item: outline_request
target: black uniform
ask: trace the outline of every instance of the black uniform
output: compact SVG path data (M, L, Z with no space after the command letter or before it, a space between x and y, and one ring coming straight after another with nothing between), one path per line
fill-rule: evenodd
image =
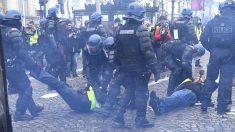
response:
M18 120L31 119L24 116L27 109L28 109L32 116L37 116L38 112L42 110L42 108L39 108L35 103L32 97L32 88L30 84L30 81L27 76L25 72L25 68L29 70L36 70L34 69L40 70L32 58L28 56L28 52L23 48L23 40L21 32L18 29L10 27L3 27L1 33L2 31L2 39L4 51L4 58L6 70L6 76L8 81L10 85L16 89L17 89L19 96L17 100L16 105L15 119Z
M48 53L46 56L48 65L47 70L48 68L48 72L57 78L58 77L61 79L59 80L66 82L66 64L65 60L64 49L63 45L66 40L65 21L64 21L60 19L55 20L49 17L47 18L46 37L49 41L45 48L48 48L47 45L50 46L52 49L47 49ZM55 57L56 55L56 59Z
M149 93L148 92L148 83L150 75L148 66L154 69L156 62L156 57L152 47L149 33L147 28L139 22L130 19L127 23L120 28L115 37L115 43L116 49L115 56L117 60L117 64L119 67L119 73L115 80L117 84L121 83L122 84L128 84L125 91L124 96L119 102L120 106L118 110L117 116L123 118L123 114L125 113L126 108L129 103L131 99L131 95L135 93L136 101L135 99L137 112L136 115L136 122L145 120L147 103Z
M198 40L195 33L194 28L193 22L190 19L183 17L181 18L180 18L174 22L173 26L172 30L173 28L172 34L173 32L173 38L174 40L178 40L183 43L186 43L191 45L194 44L198 44Z
M163 49L164 49L164 52L166 52L165 64L171 71L171 75L170 75L168 87L167 92L168 95L171 95L174 89L175 88L184 80L187 78L193 79L192 78L192 61L193 55L195 52L194 47L185 43L177 43L173 41L169 41L165 46Z
M166 57L167 61L175 63L175 71L171 68L170 68L172 72L171 73L168 85L168 89L167 94L170 95L176 86L178 86L184 79L188 78L192 78L192 57L193 51L192 53L193 48L189 46L186 45L189 45L198 44L198 42L194 29L193 23L189 18L183 17L174 22L172 30L173 36L173 40L168 42L168 43L165 49L168 51L170 51L168 57ZM173 46L176 49L172 49ZM177 51L181 51L179 52L177 54Z
M105 99L104 95L104 91L102 91L102 85L101 80L102 74L104 70L104 66L106 65L107 61L107 59L103 50L98 54L94 55L89 54L88 49L87 51L86 47L83 53L83 61L85 62L83 67L86 69L84 69L88 82L88 87L91 86L92 86L95 92L97 101L101 102L99 103L104 103Z
M203 99L202 104L202 110L206 110L206 109L209 105L211 100L211 96L213 92L213 84L220 74L219 82L218 101L217 112L220 113L225 113L227 109L228 104L231 103L232 89L232 81L235 69L235 53L234 55L235 49L235 23L235 17L233 11L228 11L230 12L223 13L219 16L217 16L210 21L206 26L204 31L201 36L201 42L206 49L210 52L210 57L207 71L207 75L205 85L206 88L203 95L202 96Z
M98 34L100 36L105 38L106 36L107 38L107 33L106 33L104 28L102 24L96 22L90 21L85 29L85 31L82 31L81 34L81 43L79 44L79 48L83 49L82 50L83 66L83 75L86 76L87 76L85 70L84 72L85 68L86 67L84 67L86 63L85 61L84 54L84 49L89 37L94 34Z

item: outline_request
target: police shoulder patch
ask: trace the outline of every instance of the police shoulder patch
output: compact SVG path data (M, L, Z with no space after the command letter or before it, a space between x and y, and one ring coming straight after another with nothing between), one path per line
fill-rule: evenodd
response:
M16 28L11 28L11 31L18 31L18 29Z
M85 30L87 31L95 31L97 29L93 27L91 29L90 27Z
M177 21L174 23L181 24L185 23L185 21Z
M135 32L135 30L121 30L120 29L119 34L134 34Z

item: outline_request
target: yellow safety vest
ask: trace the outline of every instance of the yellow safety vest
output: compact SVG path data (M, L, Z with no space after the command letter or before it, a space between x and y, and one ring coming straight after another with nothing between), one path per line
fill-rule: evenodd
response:
M35 34L31 36L30 37L30 41L29 42L30 46L31 46L38 43L38 38L39 36L37 30L36 30Z
M192 80L188 78L186 79L182 82L182 83L177 86L176 91L179 87L180 86L185 83L190 82L192 82Z
M95 94L92 87L92 86L89 87L89 91L87 91L87 96L88 98L91 103L91 108L89 109L93 110L97 107L101 107L100 106L99 104L96 100Z
M202 28L200 27L195 26L194 29L198 40L200 40L200 37L202 33Z

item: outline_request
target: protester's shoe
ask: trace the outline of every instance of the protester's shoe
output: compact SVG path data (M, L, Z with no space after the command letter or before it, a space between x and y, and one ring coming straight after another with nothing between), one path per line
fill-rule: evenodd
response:
M143 118L137 117L135 121L135 124L136 128L149 128L154 127L154 124L150 123L148 123L150 122L145 119L147 118L141 117Z
M45 108L42 106L36 106L36 109L35 110L30 112L33 117L34 117L38 116L40 112L43 112L41 111Z
M123 114L117 114L117 116L116 114L112 120L113 120L113 127L117 128L121 128L125 126L125 123Z
M26 121L34 119L33 118L33 116L26 114L22 114L19 112L15 112L14 119L14 121Z
M202 99L201 104L201 111L203 112L207 112L208 107L211 105L211 102L208 103L207 101L203 101ZM209 105L208 106L208 104L209 104Z
M154 91L153 90L150 94L150 98L149 105L150 106L153 108L155 115L160 115L160 108L159 110L160 106L160 99L156 96L156 92Z

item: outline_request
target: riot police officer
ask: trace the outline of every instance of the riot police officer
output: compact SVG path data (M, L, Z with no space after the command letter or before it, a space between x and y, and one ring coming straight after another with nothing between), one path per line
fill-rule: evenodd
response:
M94 34L96 34L102 37L107 37L107 34L105 30L103 25L102 24L102 15L100 13L96 12L95 12L91 15L91 19L86 23L85 22L86 27L85 32L84 31L81 35L81 38L83 38L82 41L80 48L84 48L87 42L89 37ZM86 76L84 69L85 68L84 66L86 62L84 62L85 59L83 58L83 75ZM82 49L82 58L83 56L84 58L83 51L85 49Z
M196 44L198 44L198 40L196 35L194 29L193 21L191 20L192 16L193 13L191 9L187 8L183 9L183 10L181 14L183 16L181 17L173 23L172 34L173 32L173 41L174 39L177 44L177 42L182 43L186 43L191 45Z
M6 70L6 76L9 84L13 87L17 89L19 96L16 103L16 110L14 116L15 121L20 120L29 120L36 116L43 110L43 106L36 105L32 97L32 88L30 84L30 81L27 76L25 72L24 68L27 68L29 70L33 70L37 68L37 66L32 58L28 56L28 53L24 50L23 45L23 40L22 35L19 29L21 29L21 14L16 10L8 10L4 19L3 22L4 27L2 29L2 36L3 34L2 40L4 48L4 58ZM28 109L31 114L32 115L26 115L26 109L27 111Z
M171 47L172 46L176 48L178 47L173 45L179 45L178 48L181 47L181 49L177 49L180 50L185 50L187 51L182 51L181 53L188 52L187 49L193 49L189 47L191 46L186 46L188 45L198 44L198 41L196 35L194 31L194 26L192 20L191 22L192 14L192 10L188 8L182 10L182 17L175 21L173 25L173 32L172 30L173 36L173 40L168 42L167 47ZM191 63L191 59L190 61L182 62L181 64L183 63L188 65L184 72L181 72L182 69L180 68L176 70L171 71L170 79L169 80L167 94L170 95L176 86L178 86L184 79L188 78L192 78L192 74ZM177 63L177 61L176 59L172 59L175 60L171 62ZM176 52L169 48L165 48L174 52ZM185 71L187 73L183 75L182 75ZM176 58L178 57L176 56L171 56ZM189 48L182 48L185 47L185 46ZM176 53L179 54L181 54L180 53Z
M107 33L105 31L104 27L101 22L102 22L102 15L100 13L96 12L94 12L91 16L91 20L88 22L86 32L87 37L89 38L89 36L93 34L97 34L101 36L102 37L107 37Z
M51 56L48 56L47 60L48 64L48 66L47 68L49 73L56 77L59 77L60 80L66 82L66 64L65 60L64 49L63 45L66 41L66 33L65 26L66 22L61 19L60 18L58 9L54 7L48 9L48 15L46 19L47 19L46 30L46 37L47 37L49 41L48 44L53 49L48 49L51 50ZM57 56L56 58L53 56Z
M89 37L89 38L85 48L84 47L83 57L85 72L88 82L88 87L91 86L93 87L96 97L97 101L101 102L99 103L104 103L105 99L101 81L100 78L102 75L103 69L107 62L107 59L104 52L102 48L102 40L100 36L96 34L94 34Z
M164 62L168 69L169 68L171 71L167 92L167 95L170 96L174 90L181 82L187 78L193 79L192 78L192 59L198 57L200 57L205 54L205 49L201 44L197 44L193 46L185 43L177 43L177 44L171 41L167 43L164 48L164 52L166 52L166 56L167 55Z
M211 101L211 96L213 92L213 86L220 73L219 82L219 86L218 95L217 102L218 100L217 109L217 114L224 114L229 111L228 106L231 100L232 88L232 81L235 69L234 49L235 49L235 22L235 2L231 0L228 0L223 3L219 5L220 15L214 17L206 26L204 31L201 36L201 42L203 45L210 53L209 63L207 69L207 75L205 83L205 89L202 96L202 103L201 107L202 111L206 111Z
M149 95L148 87L148 83L150 75L149 68L150 67L155 76L155 80L157 80L159 76L156 72L156 57L153 49L151 43L150 35L147 28L143 25L145 10L143 6L136 2L134 2L129 4L125 18L126 22L123 26L120 27L115 36L115 55L119 69L119 73L116 79L116 83L120 83L124 82L130 85L126 87L123 98L120 99L119 106L117 113L113 119L115 126L124 126L124 115L126 108L130 101L132 93L135 93L136 111L137 109L135 122L137 128L141 128L152 127L153 125L146 120L146 114L147 102Z

